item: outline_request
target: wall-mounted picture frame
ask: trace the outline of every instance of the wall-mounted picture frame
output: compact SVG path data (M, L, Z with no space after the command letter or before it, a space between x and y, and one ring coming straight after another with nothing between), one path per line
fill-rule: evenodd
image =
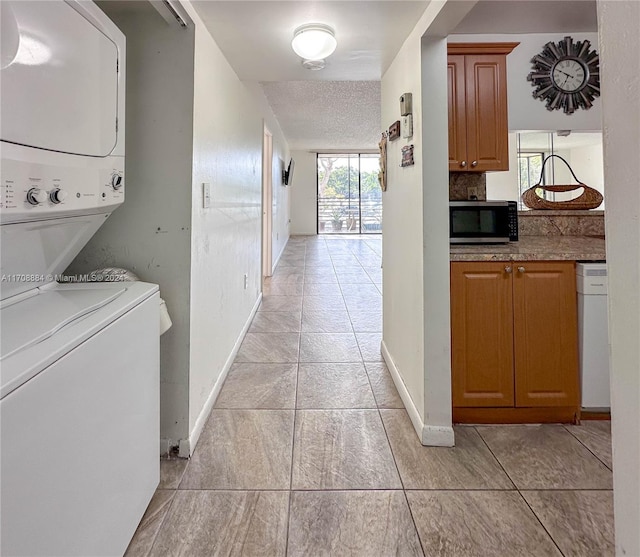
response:
M380 150L380 160L379 158L380 170L378 176L379 181L380 185L382 191L385 192L387 188L387 170L386 166L387 160L387 134L383 132L381 140L378 145Z
M389 127L389 134L388 136L390 141L392 141L399 138L400 137L401 129L400 122L399 120L395 122Z
M405 167L414 165L414 159L413 155L414 151L414 144L404 146L401 150L402 156L401 167Z

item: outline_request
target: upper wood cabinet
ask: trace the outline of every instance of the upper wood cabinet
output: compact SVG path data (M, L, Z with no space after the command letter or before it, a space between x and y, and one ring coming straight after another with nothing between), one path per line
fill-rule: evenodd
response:
M508 130L506 56L520 43L449 43L448 48L449 165L449 171L479 172L508 170Z

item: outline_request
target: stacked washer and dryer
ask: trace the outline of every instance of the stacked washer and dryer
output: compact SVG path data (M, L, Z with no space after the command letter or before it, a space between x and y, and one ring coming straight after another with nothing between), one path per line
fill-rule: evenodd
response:
M2 12L1 131L0 250L0 328L1 512L0 553L4 556L122 556L159 482L159 287L141 282L81 283L56 281L109 215L124 201L125 39L115 25L92 2L71 0L25 1L0 1Z

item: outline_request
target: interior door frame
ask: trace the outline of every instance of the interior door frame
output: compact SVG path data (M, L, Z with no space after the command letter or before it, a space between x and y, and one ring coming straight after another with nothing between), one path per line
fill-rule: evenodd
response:
M263 134L262 182L262 279L272 276L273 270L272 263L273 259L272 254L272 239L273 215L272 211L273 189L273 138L272 134L265 124Z

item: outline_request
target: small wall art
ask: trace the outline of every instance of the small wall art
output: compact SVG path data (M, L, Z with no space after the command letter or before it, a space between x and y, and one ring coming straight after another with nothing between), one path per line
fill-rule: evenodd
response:
M381 142L379 142L380 156L379 162L380 166L380 170L378 176L379 181L382 191L386 191L387 187L387 172L386 168L387 156L387 136L386 132L382 134Z
M400 121L399 120L395 122L389 127L389 140L392 141L399 138L401 129L400 125Z
M405 167L414 165L414 159L413 155L414 149L414 144L404 146L401 150L402 156L401 167Z

